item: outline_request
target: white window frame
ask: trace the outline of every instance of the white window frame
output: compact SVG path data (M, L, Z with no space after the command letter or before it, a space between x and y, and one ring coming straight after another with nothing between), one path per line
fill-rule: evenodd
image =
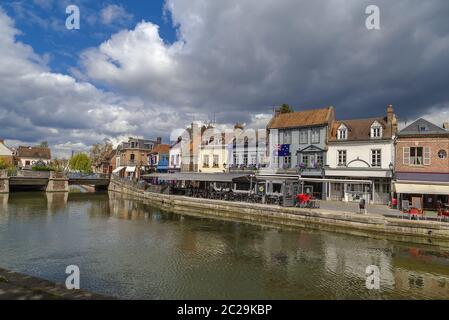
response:
M374 139L381 139L383 135L383 130L382 125L378 122L376 121L372 124L371 129L371 138Z
M340 167L347 166L347 150L337 150L337 165ZM344 162L342 162L340 161L340 157L341 157L342 159L344 154ZM340 153L342 153L342 157L340 156Z
M382 150L380 149L371 149L371 166L376 168L380 168L382 165Z
M340 140L346 140L348 136L348 132L347 127L343 124L338 128L337 133L337 139Z
M320 142L320 128L311 128L311 139L310 143L313 144L319 144Z

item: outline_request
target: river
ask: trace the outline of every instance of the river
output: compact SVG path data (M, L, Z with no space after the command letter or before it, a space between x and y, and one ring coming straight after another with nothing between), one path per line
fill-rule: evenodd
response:
M81 289L125 299L449 299L449 248L384 240L305 229L281 229L236 222L186 216L163 212L144 203L114 194L93 193L48 194L42 193L13 193L0 196L0 267L63 283L66 277L65 270L68 265L77 265L80 269ZM380 269L380 289L366 289L366 268L372 264Z

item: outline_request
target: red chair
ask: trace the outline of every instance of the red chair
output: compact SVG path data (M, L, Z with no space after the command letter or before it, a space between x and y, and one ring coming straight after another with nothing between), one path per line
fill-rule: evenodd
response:
M303 207L301 208L307 207L312 197L310 195L306 194L298 194L296 197L297 201L299 205L299 207Z
M424 217L423 212L420 212L422 211L416 208L410 208L410 210L406 213L408 213L411 220L412 217L416 217L419 221L419 216L420 216Z
M445 208L439 208L438 211L438 215L439 221L446 220L449 218L449 209Z

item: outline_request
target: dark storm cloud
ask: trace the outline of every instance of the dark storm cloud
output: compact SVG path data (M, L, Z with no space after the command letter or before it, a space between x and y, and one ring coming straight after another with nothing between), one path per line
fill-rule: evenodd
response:
M298 109L302 108L334 105L340 115L355 117L383 114L387 104L393 103L401 117L414 117L426 113L433 106L447 104L449 94L445 88L449 78L446 66L449 62L449 2L442 0L427 2L406 0L390 1L332 1L328 0L308 1L196 1L168 0L167 7L179 27L181 40L171 46L164 45L155 28L149 23L114 37L98 49L89 52L82 57L87 71L91 77L105 82L124 92L129 92L167 103L180 113L194 110L208 114L217 113L220 121L248 119L250 113L265 112L271 106L286 102ZM380 8L381 30L368 30L365 25L365 8L372 3ZM136 63L143 67L135 73ZM116 61L114 66L107 61Z

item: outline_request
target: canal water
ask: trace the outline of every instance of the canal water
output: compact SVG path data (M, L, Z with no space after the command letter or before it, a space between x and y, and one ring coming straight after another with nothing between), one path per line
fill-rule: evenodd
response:
M282 229L166 213L145 204L115 194L97 193L46 194L42 193L14 193L0 196L0 267L64 283L66 275L65 270L68 265L79 265L81 276L81 288L103 294L129 299L449 299L449 252L447 248L383 240L302 229ZM380 290L366 288L366 268L371 265L377 266L380 271Z

